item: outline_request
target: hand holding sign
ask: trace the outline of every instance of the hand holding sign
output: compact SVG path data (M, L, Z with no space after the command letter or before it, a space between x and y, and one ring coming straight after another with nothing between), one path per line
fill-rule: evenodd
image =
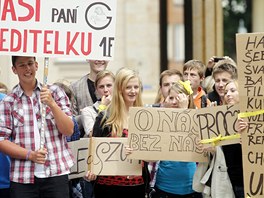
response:
M86 175L84 177L85 180L89 182L92 181L96 180L97 176L90 171L87 171Z
M40 164L44 164L46 160L46 156L48 153L46 148L42 148L44 149L41 149L37 151L31 151L29 156L29 160L33 161L35 163Z

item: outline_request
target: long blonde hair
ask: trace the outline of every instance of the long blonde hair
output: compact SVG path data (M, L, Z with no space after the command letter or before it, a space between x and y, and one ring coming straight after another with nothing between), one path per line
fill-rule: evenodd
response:
M140 79L138 75L134 70L127 68L122 68L117 72L114 86L112 100L110 104L107 109L108 113L107 113L109 116L105 123L105 125L111 126L112 130L112 136L116 136L120 137L122 136L123 126L124 122L128 115L125 113L127 108L122 94L126 88L128 81L134 78L138 79L139 83L139 92L136 99L135 103L133 105L134 107L143 106L142 97L142 84Z

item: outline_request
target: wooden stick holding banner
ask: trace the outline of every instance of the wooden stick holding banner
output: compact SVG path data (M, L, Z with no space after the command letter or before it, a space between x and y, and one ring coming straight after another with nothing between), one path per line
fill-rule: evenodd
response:
M41 124L40 141L40 148L42 149L44 148L45 140L45 125L46 119L45 121L46 117L46 105L44 104L42 104L41 115L42 119ZM43 86L46 86L47 84L48 71L49 59L50 58L46 57L44 59L44 71L43 82Z

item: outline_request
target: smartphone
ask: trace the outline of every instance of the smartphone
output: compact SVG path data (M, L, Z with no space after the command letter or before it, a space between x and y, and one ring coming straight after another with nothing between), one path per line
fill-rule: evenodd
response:
M218 62L218 61L226 59L223 57L215 57L214 60L214 62Z

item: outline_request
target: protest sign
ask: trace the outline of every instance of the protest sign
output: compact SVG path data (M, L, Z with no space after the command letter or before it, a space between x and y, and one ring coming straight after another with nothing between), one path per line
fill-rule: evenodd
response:
M127 143L127 138L92 138L91 153L91 160L89 160L89 164L91 172L97 175L142 175L142 162L139 160L134 160L128 159L125 153L125 149L124 147Z
M199 133L192 123L195 115L196 110L194 109L159 108L150 108L132 107L129 112L129 147L133 149L132 155L128 156L132 159L153 160L164 160L187 161L203 162L207 160L202 151L198 146L200 140Z
M116 0L99 1L93 0L55 0L25 0L21 1L1 0L0 7L0 54L5 55L23 55L34 56L57 57L78 57L87 59L108 60L113 59L114 53L116 14Z
M242 134L242 143L243 163L244 185L245 197L264 197L264 180L263 182L264 173L264 116L263 112L264 108L264 85L263 87L264 79L264 33L249 33L247 34L236 34L237 57L240 102L239 104L241 113L245 115L245 120L248 120L248 127ZM251 116L247 113L244 112L251 112Z
M196 118L192 121L197 124L197 129L199 132L201 140L208 140L208 144L213 143L218 146L223 145L233 144L240 143L240 139L235 136L234 136L237 132L236 128L238 115L240 111L239 110L239 106L237 105L224 105L220 106L217 106L208 108L197 109L196 116Z
M69 179L72 179L81 177L85 176L85 175L88 170L88 164L89 146L90 138L83 138L77 141L69 142L68 143L69 147L70 147L73 154L75 160L75 164L74 165L71 169L71 173L69 175Z

